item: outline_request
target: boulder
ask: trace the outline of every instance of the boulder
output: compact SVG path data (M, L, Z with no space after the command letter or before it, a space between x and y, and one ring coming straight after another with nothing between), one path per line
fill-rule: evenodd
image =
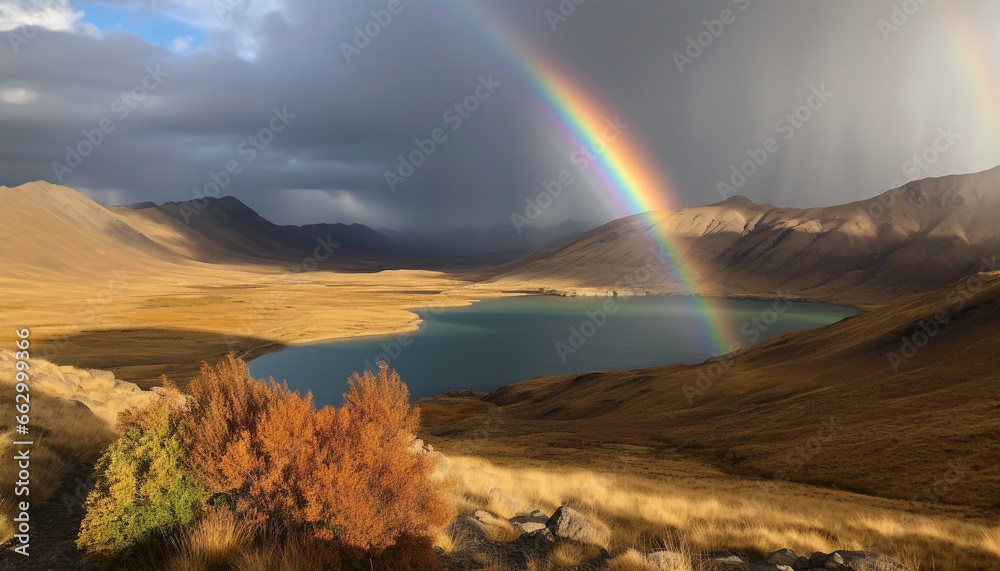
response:
M512 525L521 529L527 533L542 529L546 529L546 523L550 517L539 510L535 510L527 514L521 514L513 517L508 520Z
M794 571L804 571L808 570L812 567L808 558L801 556L800 555L792 565L791 565Z
M546 527L550 530L556 538L595 545L603 543L605 534L596 526L586 519L583 515L569 507L560 506L546 523Z
M530 533L539 530L548 529L544 523L532 522L524 522L522 523L513 524L516 528L520 528L522 530L526 533Z
M557 539L549 529L543 527L543 529L523 534L511 544L514 549L523 555L527 561L544 559L555 543Z
M874 552L868 551L847 551L841 550L834 553L840 556L843 560L843 564L846 568L861 571L866 568L877 569L880 571L910 571L907 567L892 559Z
M824 565L824 568L829 571L845 571L849 568L845 565L845 561L841 555L835 552L830 555Z
M646 554L646 558L656 569L666 571L673 571L684 566L690 567L690 561L689 557L677 552L665 550L651 552Z
M775 551L769 554L766 559L766 562L775 565L785 565L791 568L798 558L794 551L787 549L780 549L782 550Z
M816 568L823 568L829 558L828 554L820 552L814 552L809 558L809 562L811 567Z
M549 516L539 510L534 510L531 512L517 515L509 519L509 522L513 524L528 523L540 523L544 524L549 520Z
M463 537L478 542L486 540L486 526L475 518L467 515L461 515L456 517L445 527L448 534L454 537Z
M703 560L703 568L713 571L749 571L749 564L742 558L736 555L715 555Z

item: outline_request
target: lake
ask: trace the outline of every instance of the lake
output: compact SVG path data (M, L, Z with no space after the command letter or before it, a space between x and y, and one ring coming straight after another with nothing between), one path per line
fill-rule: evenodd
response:
M548 295L485 300L466 307L417 310L423 322L421 330L408 336L370 337L292 347L250 361L250 372L257 378L285 379L294 391L313 391L317 405L340 404L350 373L374 367L377 360L385 360L399 372L415 399L455 389L489 391L536 376L570 374L600 370L641 368L676 363L698 363L715 355L703 342L696 326L700 313L694 297L655 296L604 298L565 298ZM826 325L859 313L853 308L801 302L788 303L752 300L715 300L714 306L722 308L723 319L729 320L735 338L726 340L747 346L784 333ZM610 316L602 308L614 310Z

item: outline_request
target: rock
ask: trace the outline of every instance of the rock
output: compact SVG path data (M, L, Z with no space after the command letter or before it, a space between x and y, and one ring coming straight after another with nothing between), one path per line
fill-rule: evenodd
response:
M519 528L528 533L542 529L546 529L546 523L550 517L539 510L535 510L530 513L518 515L513 517L508 520L512 525Z
M792 567L798 558L794 551L787 549L780 549L782 550L775 551L769 554L766 559L767 562L774 565L783 565Z
M892 559L874 552L868 551L841 551L833 552L838 555L843 559L845 567L859 571L863 568L879 569L879 571L910 571L907 567Z
M489 528L494 527L506 527L507 521L485 510L478 510L470 515L461 515L453 519L448 525L448 533L454 536L462 536L477 541L485 541L492 536Z
M829 571L844 571L847 569L844 558L839 554L835 552L830 555L823 567Z
M646 558L656 569L666 571L672 571L686 565L690 568L690 563L689 558L678 552L663 550L665 551L657 551L646 554Z
M543 527L543 529L528 533L522 535L512 543L512 546L525 556L525 560L541 560L545 558L555 543L557 539L549 529Z
M486 541L486 526L476 519L470 516L464 515L455 517L446 527L446 532L453 537L463 537L478 541Z
M792 565L793 571L805 571L811 568L810 561L806 557L799 556L796 560Z
M544 524L549 520L549 516L539 510L535 510L526 514L520 514L509 519L509 522L513 524L528 523L540 523Z
M759 563L757 564L752 564L748 567L749 571L793 571L792 567L785 565L776 564L770 563Z
M493 513L485 510L478 510L473 512L470 517L485 525L498 526L502 527L507 523L505 519L500 517Z
M829 555L821 552L814 552L809 558L809 562L812 568L823 568L829 558Z
M736 555L716 555L704 560L704 567L709 570L714 571L747 571L749 567L748 563L742 558Z
M544 523L530 522L522 522L524 523L513 524L518 528L522 529L525 533L529 533L547 528Z
M566 506L560 506L547 522L546 526L553 534L557 538L595 545L602 543L604 535L601 530L591 523L580 513Z

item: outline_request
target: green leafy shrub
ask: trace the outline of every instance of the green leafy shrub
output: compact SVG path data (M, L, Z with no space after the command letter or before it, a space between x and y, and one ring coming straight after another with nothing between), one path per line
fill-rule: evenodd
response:
M81 526L77 545L94 559L109 560L125 555L134 548L196 522L205 493L196 483L184 462L185 453L177 431L177 420L166 405L160 404L131 417L123 417L124 434L109 447L96 466L97 481L85 504L87 512Z

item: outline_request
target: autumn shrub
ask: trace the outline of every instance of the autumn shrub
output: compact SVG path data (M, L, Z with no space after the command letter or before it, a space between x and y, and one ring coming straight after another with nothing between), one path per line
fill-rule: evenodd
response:
M96 484L85 501L86 512L77 542L79 547L97 560L112 560L128 554L133 548L164 536L196 521L204 495L185 463L185 451L178 433L178 420L180 409L176 400L164 399L160 402L122 416L119 425L123 432L122 436L112 444L98 462Z
M448 521L451 509L442 494L442 483L433 478L434 460L429 455L412 451L414 436L419 425L419 412L409 405L407 389L395 371L390 372L383 361L377 374L367 370L363 375L355 374L343 405L339 410L327 409L318 418L322 445L315 452L321 459L314 467L314 476L302 480L303 496L307 501L303 514L306 520L314 524L320 537L335 537L348 547L363 551L382 551L404 537L433 537L439 527Z
M397 374L381 362L379 372L353 376L343 407L315 410L310 393L303 397L289 390L286 385L254 380L242 360L230 357L214 367L206 366L189 387L193 401L182 431L189 453L189 462L200 486L216 501L232 507L240 517L256 525L282 529L289 533L309 532L320 544L337 544L351 557L392 558L391 547L401 542L430 551L430 539L450 516L450 509L434 473L434 459L411 449L419 422L418 412L409 405L407 389Z
M190 413L186 416L182 432L192 470L213 501L234 507L242 518L256 525L295 525L297 510L304 500L298 496L294 480L306 460L302 448L293 444L312 437L315 413L310 394L303 398L282 384L252 379L245 362L231 356L214 366L204 365L199 376L191 382L189 389L192 400Z

